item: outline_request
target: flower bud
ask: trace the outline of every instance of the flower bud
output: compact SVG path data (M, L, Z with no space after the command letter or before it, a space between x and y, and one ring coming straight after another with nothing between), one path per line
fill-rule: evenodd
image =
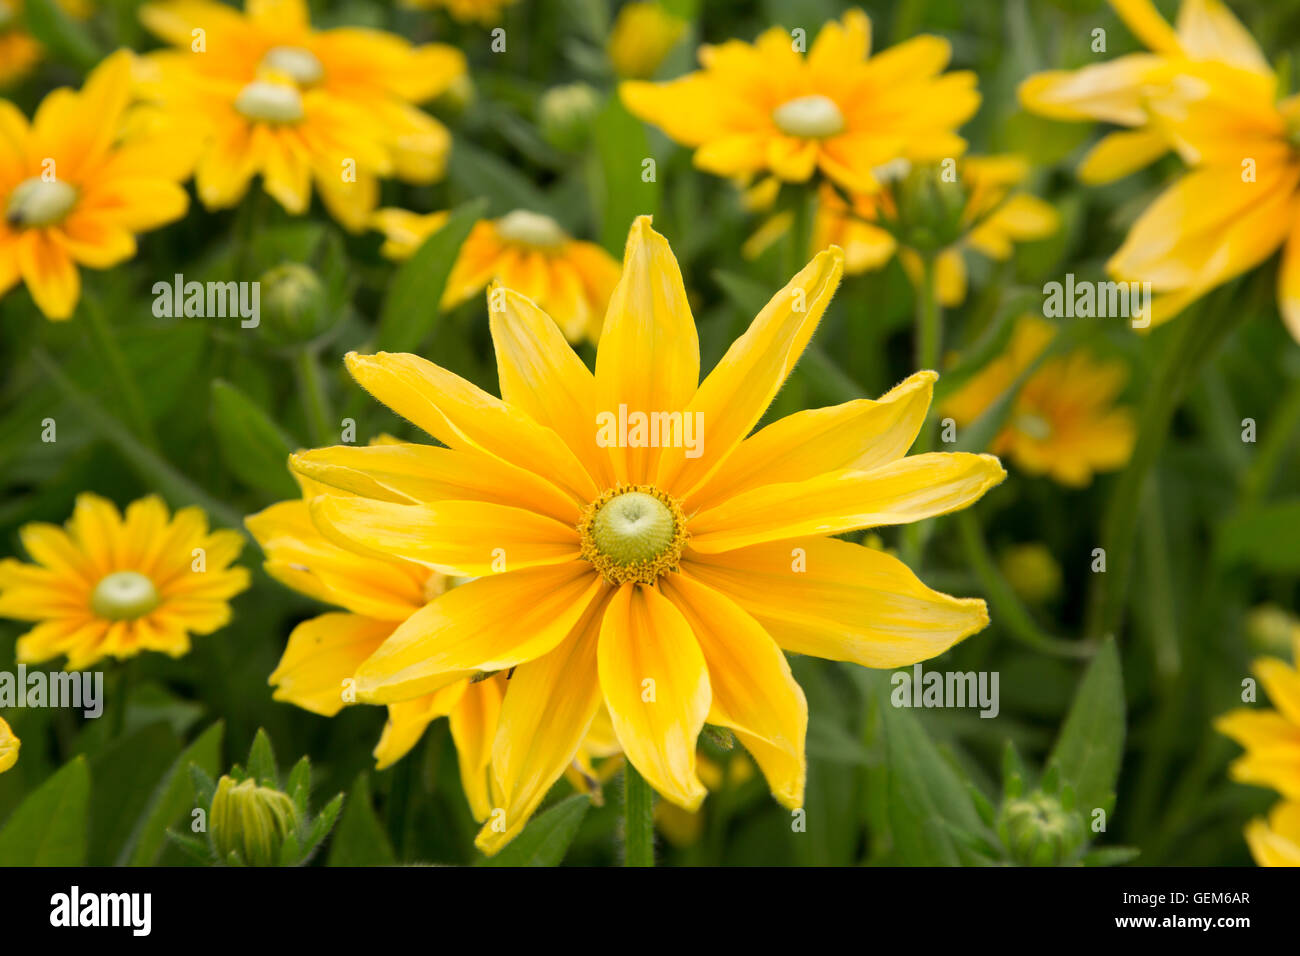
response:
M1085 842L1084 821L1078 813L1066 808L1059 797L1037 790L1026 796L1007 799L1002 806L997 823L997 833L1013 860L1021 865L1038 866L1054 866L1069 862Z
M1003 574L1017 595L1030 604L1042 604L1052 600L1059 594L1062 582L1061 568L1049 549L1040 543L1028 543L1011 547L1002 552L999 561Z
M896 185L898 214L897 226L900 243L922 253L941 251L960 238L964 228L963 219L966 203L966 192L960 181L947 181L941 167L913 167Z
M279 790L259 785L251 778L238 782L226 774L218 782L210 813L211 838L222 862L228 861L233 852L243 864L254 866L273 866L278 864L284 840L298 826L297 811L290 797Z
M592 87L582 82L552 87L542 95L539 105L539 123L542 134L546 141L556 148L568 152L575 152L581 149L589 139L594 118L600 107L598 95Z
M1300 647L1300 620L1293 614L1274 604L1262 604L1250 610L1246 618L1246 631L1250 643L1259 650L1284 657L1289 656L1295 647Z
M328 312L323 285L315 272L306 265L291 262L279 265L265 272L260 279L262 320L259 329L267 340L276 345L290 345L311 341L328 328Z

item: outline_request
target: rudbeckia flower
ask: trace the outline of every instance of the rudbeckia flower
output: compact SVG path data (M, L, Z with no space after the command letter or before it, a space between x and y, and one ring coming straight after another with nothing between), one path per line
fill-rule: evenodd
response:
M500 22L506 8L518 0L402 0L402 5L418 9L444 9L458 22L490 25Z
M0 717L0 773L7 771L15 765L18 759L21 742L4 719Z
M0 295L6 294L21 278L45 317L59 321L73 315L81 290L78 265L103 270L130 259L136 254L135 236L181 218L189 205L187 195L177 181L185 175L172 158L157 150L154 144L124 135L130 123L130 53L123 50L107 58L89 75L80 93L62 87L47 95L30 123L12 103L0 99Z
M1087 153L1078 170L1081 181L1097 184L1113 181L1152 163L1167 153L1172 145L1167 131L1149 121L1151 100L1177 94L1160 76L1169 70L1193 75L1201 64L1223 64L1267 78L1272 77L1268 63L1243 27L1220 0L1182 0L1175 28L1171 27L1149 0L1110 0L1111 5L1130 30L1151 52L1130 54L1072 71L1046 71L1025 79L1018 90L1021 105L1032 112L1061 121L1101 121L1129 128L1106 135Z
M1247 751L1230 766L1230 776L1238 782L1273 788L1289 800L1300 800L1300 670L1281 659L1269 656L1257 659L1252 666L1275 709L1238 708L1219 717L1215 723L1216 729L1234 740ZM1296 639L1293 651L1296 660L1300 660L1300 639Z
M261 173L265 189L293 215L307 211L313 182L331 214L352 231L364 229L378 199L378 178L392 175L413 183L431 183L443 174L451 138L443 125L414 105L435 98L466 73L463 54L438 43L415 47L398 36L362 28L313 29L303 0L250 1L245 14L209 0L178 0L142 7L141 19L152 31L178 49L146 56L141 85L164 109L178 145L193 152L192 140L199 140L198 195L209 208L224 208L240 201L254 175ZM196 50L195 31L201 31L204 49Z
M529 297L555 319L570 342L598 341L604 312L619 275L618 262L596 243L573 239L551 217L525 210L515 210L498 219L477 222L462 246L446 284L441 302L443 310L457 306L481 292L494 279ZM380 209L373 219L374 226L387 236L381 252L394 260L408 258L428 236L440 229L449 215L445 212L417 214L398 209Z
M983 600L952 598L926 588L898 559L831 536L862 528L918 521L968 506L1005 476L993 456L949 453L904 456L923 424L936 375L921 371L881 398L793 414L749 436L809 342L841 276L841 251L822 252L775 297L701 384L697 333L679 269L666 241L643 216L631 227L621 279L610 301L593 375L535 303L507 288L488 291L502 399L437 366L410 354L347 355L348 369L363 388L446 446L334 447L293 456L296 471L351 495L322 495L312 503L316 525L368 552L393 555L477 579L446 592L412 615L356 669L358 697L374 704L408 700L480 672L511 672L491 759L494 818L477 843L491 853L515 835L571 760L603 702L627 759L664 798L688 810L697 808L707 792L696 771L696 741L706 721L732 729L762 770L779 802L794 809L803 803L807 706L781 649L887 669L931 658L988 624Z
M611 29L607 45L607 53L617 76L627 79L646 79L652 76L672 49L684 35L687 25L684 21L668 12L662 4L651 0L634 0L621 7Z
M73 515L64 528L41 522L21 527L20 538L34 565L9 558L0 561L0 616L40 623L17 640L17 657L20 662L37 663L66 654L68 670L84 669L106 657L125 659L146 651L158 651L178 658L190 650L190 634L210 634L230 621L229 599L249 587L249 571L233 564L243 547L243 536L232 530L209 531L206 515L197 507L182 508L171 517L162 500L152 495L133 502L122 516L112 502L86 492L78 496Z
M0 0L0 88L10 86L25 77L42 58L42 47L24 28L22 20L23 15L21 0Z
M1262 867L1300 867L1300 801L1284 801L1278 803L1270 812L1267 820L1257 817L1246 826L1245 836L1256 863Z
M312 521L306 499L280 502L247 519L245 524L266 553L266 573L292 589L345 610L325 613L296 625L278 665L269 678L274 698L323 716L336 716L349 701L349 689L357 666L376 650L404 620L456 583L452 578L428 567L398 558L350 551L325 538ZM389 705L387 722L374 752L378 769L385 769L404 757L419 741L430 722L447 716L457 751L463 789L475 818L484 821L489 811L487 768L504 686L502 675L475 682L466 678L432 693Z
M920 36L870 57L871 23L863 11L851 9L840 22L831 21L822 28L806 57L801 51L803 43L784 28L774 27L760 35L753 46L736 40L700 47L699 56L703 69L668 83L624 82L619 90L631 113L660 128L672 139L693 148L696 167L724 177L747 177L769 172L786 182L806 182L818 171L851 192L879 189L875 169L900 158L924 163L962 154L967 143L953 131L974 114L980 102L973 72L942 73L952 56L949 42L936 36Z
M1046 475L1063 485L1081 487L1090 483L1094 473L1121 468L1130 458L1137 428L1128 407L1114 407L1114 400L1127 382L1127 370L1121 362L1095 359L1084 350L1076 350L1066 355L1047 358L1020 388L1006 422L991 444L993 453L1010 456L1019 468L1032 475ZM1053 324L1029 315L1018 320L1007 349L946 400L941 407L942 414L952 417L959 427L975 422L1040 356L1056 334Z

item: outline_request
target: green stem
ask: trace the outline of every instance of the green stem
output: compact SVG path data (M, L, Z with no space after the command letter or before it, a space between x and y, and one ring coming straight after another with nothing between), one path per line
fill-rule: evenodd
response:
M83 310L95 349L106 364L128 425L133 433L148 447L157 449L157 442L141 396L116 337L98 303L88 296L83 299Z
M654 855L653 790L628 760L625 765L624 780L624 865L631 867L654 867Z
M916 339L916 370L934 370L938 368L941 345L942 320L935 289L935 255L928 253L919 253L922 266L920 279L916 289L915 333ZM902 531L901 550L905 562L915 569L919 568L933 525L930 520L908 524ZM933 451L935 423L931 414L921 429L913 449L916 455Z
M306 347L298 349L294 357L294 366L298 387L302 400L310 436L314 445L318 447L334 444L334 431L328 397L325 391L316 351Z

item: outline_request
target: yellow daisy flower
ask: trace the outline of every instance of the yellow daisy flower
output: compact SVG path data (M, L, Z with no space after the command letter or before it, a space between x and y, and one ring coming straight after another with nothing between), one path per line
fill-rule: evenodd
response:
M696 773L695 742L706 720L732 729L763 771L778 800L792 809L803 803L806 704L780 649L885 668L926 660L988 624L984 602L934 593L893 557L830 536L856 529L916 521L966 507L1006 475L995 457L982 454L905 454L923 425L936 374L921 371L880 399L797 413L748 437L807 345L841 277L842 253L822 252L777 295L701 384L696 330L679 268L666 241L643 216L631 228L620 282L611 299L592 374L537 305L507 288L488 293L503 400L412 354L347 355L351 375L371 394L447 446L332 447L292 456L295 470L353 496L322 496L312 503L316 524L362 548L478 579L446 592L407 619L356 671L358 697L375 704L407 700L451 684L470 672L512 671L493 748L492 790L497 819L480 834L478 846L492 853L516 834L571 760L603 701L628 760L665 799L692 810L706 795Z
M687 26L686 22L668 12L661 3L650 0L634 0L621 7L611 29L607 45L607 53L617 75L626 79L646 79L652 76L668 54L683 36Z
M4 773L15 765L18 759L21 742L4 719L0 717L0 773Z
M1018 93L1023 107L1037 114L1063 121L1101 121L1129 128L1106 135L1087 153L1077 172L1083 181L1095 184L1113 181L1152 163L1167 153L1172 144L1166 131L1150 123L1149 109L1152 99L1174 93L1159 78L1167 70L1193 74L1202 63L1229 65L1263 77L1272 77L1268 63L1241 24L1220 0L1182 0L1175 28L1169 25L1149 0L1109 0L1119 17L1151 52L1131 54L1071 71L1059 70L1037 73L1021 83Z
M0 0L0 87L10 86L25 77L42 58L43 51L41 45L24 29L23 20L22 0Z
M136 255L135 236L181 218L189 207L187 193L177 182L184 174L172 158L158 152L153 143L122 136L130 120L130 53L122 50L107 58L89 75L80 93L60 88L47 95L30 123L12 103L0 99L0 290L2 296L22 280L45 317L58 321L72 316L80 296L79 266L106 270Z
M458 22L488 25L497 24L502 18L506 8L518 0L402 0L402 5L417 9L443 9Z
M291 214L306 212L314 183L331 214L351 231L364 230L378 200L378 178L394 175L412 183L430 183L442 176L450 146L450 134L438 121L415 106L444 92L466 73L465 59L458 50L438 43L415 47L398 36L362 28L313 29L303 0L248 0L245 14L210 0L176 0L143 6L140 17L153 32L178 49L147 56L141 85L164 109L180 143L200 140L196 177L200 197L208 208L225 208L240 201L254 175L261 174L264 188ZM202 31L203 50L195 50L195 30Z
M768 172L787 182L806 182L819 171L850 192L878 190L877 168L900 158L923 163L961 155L967 143L953 131L974 114L980 101L973 72L942 73L952 56L949 42L937 36L920 36L870 57L871 24L864 12L851 9L840 22L831 21L822 28L806 57L802 52L802 39L777 26L761 34L753 45L734 40L700 47L701 70L668 83L624 82L619 91L631 113L661 128L671 139L693 148L696 167L721 176L746 177Z
M1277 804L1270 812L1267 820L1260 818L1253 819L1246 827L1245 836L1256 863L1262 867L1300 867L1300 801L1284 801Z
M1010 456L1021 469L1033 475L1046 475L1064 485L1078 487L1090 484L1094 473L1122 468L1131 455L1137 429L1129 408L1111 406L1127 380L1127 370L1121 362L1096 360L1080 349L1066 355L1047 359L1022 385L1006 423L991 445L993 453ZM976 420L1029 368L1048 346L1056 333L1054 325L1032 315L1019 319L1005 353L992 361L942 404L941 412L962 427Z
M22 544L35 565L8 558L0 560L0 616L40 623L17 640L17 660L36 664L66 654L68 670L81 670L107 657L130 658L144 651L158 651L177 658L190 651L190 634L209 634L225 626L231 618L229 600L249 587L249 571L233 564L243 547L243 537L234 530L209 531L206 515L197 507L183 508L170 517L164 502L152 495L131 503L123 517L113 503L91 493L82 493L65 528L38 522L20 528Z
M1219 717L1215 723L1216 729L1234 740L1247 750L1230 766L1230 777L1240 782L1275 789L1289 800L1300 800L1300 670L1279 658L1269 656L1256 659L1252 667L1275 709L1238 708ZM1300 638L1296 638L1293 649L1294 659L1300 662Z
M573 239L551 217L524 210L516 210L500 218L476 223L463 245L450 273L441 302L442 309L452 308L477 295L494 280L529 297L557 322L570 342L599 340L604 311L619 277L619 263L596 243ZM372 224L387 236L380 252L393 259L407 258L448 220L446 211L421 215L393 208L378 210Z
M266 553L265 569L270 576L296 591L345 609L320 615L296 625L269 683L276 688L273 697L323 716L335 716L350 701L348 692L357 666L382 645L398 626L432 599L456 584L452 578L426 566L386 555L362 554L344 548L325 538L312 522L306 499L278 503L245 520L247 527ZM386 725L374 752L378 769L385 769L400 760L417 744L430 722L447 716L457 751L462 785L475 818L482 822L490 811L487 770L504 684L503 675L479 681L461 680L432 693L389 705ZM309 495L314 483L305 481Z

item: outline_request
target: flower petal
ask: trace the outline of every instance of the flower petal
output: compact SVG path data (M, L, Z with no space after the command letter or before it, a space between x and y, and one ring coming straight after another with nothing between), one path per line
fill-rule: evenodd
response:
M281 659L268 681L275 689L273 699L290 703L322 716L333 716L344 708L347 684L360 664L393 632L394 622L376 620L349 613L327 613L300 623L293 630Z

